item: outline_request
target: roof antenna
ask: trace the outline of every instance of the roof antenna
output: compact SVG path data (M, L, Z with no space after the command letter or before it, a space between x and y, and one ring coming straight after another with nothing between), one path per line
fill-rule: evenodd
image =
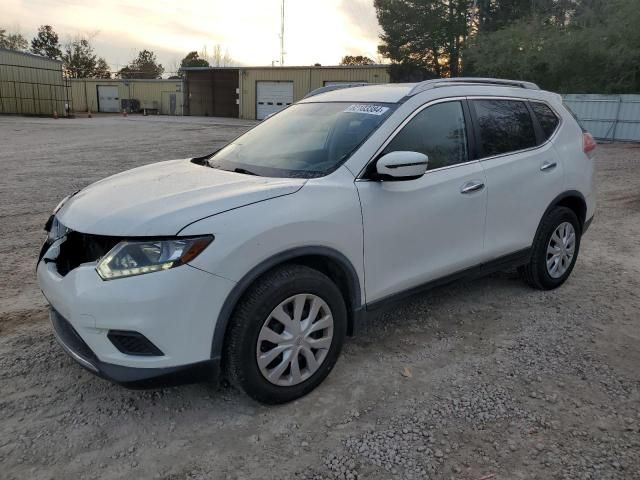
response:
M282 0L281 11L281 18L280 41L280 66L284 66L284 57L285 53L284 48L284 42L285 20L285 0Z

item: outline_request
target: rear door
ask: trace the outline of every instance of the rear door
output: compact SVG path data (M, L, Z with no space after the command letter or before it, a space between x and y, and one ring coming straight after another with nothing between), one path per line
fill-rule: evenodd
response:
M256 118L261 121L268 116L285 108L293 103L293 82L286 81L280 82L258 81L256 85Z
M97 86L98 100L99 112L107 112L114 113L120 111L120 103L118 91L118 86Z
M471 154L467 127L469 120L464 100L448 100L428 106L415 114L390 141L379 156L395 151L416 151L428 155L429 161L427 173L419 179L402 181L383 181L357 180L356 185L360 196L363 214L365 274L367 303L371 303L424 284L480 263L483 255L483 240L487 195L483 169Z
M528 101L515 99L489 98L469 99L476 130L476 137L485 174L488 193L487 215L485 239L485 249L488 260L520 251L531 246L539 223L547 207L563 189L563 167L552 144L549 140L558 124L547 124L547 133L544 132Z

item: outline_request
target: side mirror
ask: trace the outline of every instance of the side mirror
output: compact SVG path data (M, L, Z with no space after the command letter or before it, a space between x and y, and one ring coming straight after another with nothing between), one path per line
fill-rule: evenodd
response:
M407 151L395 151L380 157L376 163L376 172L381 179L388 178L394 180L410 180L420 178L426 172L428 164L428 156L419 152Z

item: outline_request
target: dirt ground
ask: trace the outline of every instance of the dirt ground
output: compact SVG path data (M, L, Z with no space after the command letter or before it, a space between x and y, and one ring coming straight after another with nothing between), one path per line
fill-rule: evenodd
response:
M600 146L598 164L599 204L595 222L584 239L575 272L565 286L550 293L529 289L510 271L433 291L372 322L361 336L349 340L333 373L314 393L285 406L265 408L233 389L202 384L152 391L130 391L96 378L71 361L57 345L49 327L45 302L35 284L34 269L46 219L61 197L100 178L148 162L205 154L244 130L248 122L200 118L105 117L89 119L57 120L0 117L0 389L0 479L114 479L118 478L221 479L417 478L474 480L549 479L640 479L640 146Z

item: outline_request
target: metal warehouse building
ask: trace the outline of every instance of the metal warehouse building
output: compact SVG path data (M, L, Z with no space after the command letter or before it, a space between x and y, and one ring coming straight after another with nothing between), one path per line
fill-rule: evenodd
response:
M74 110L78 112L122 112L125 108L128 112L143 110L169 115L183 115L183 105L182 80L126 79L106 79L88 78L86 79L71 79L70 81Z
M69 86L63 77L62 62L31 54L3 49L0 49L0 113L7 114L38 115L53 115L55 111L60 116L66 116L71 109L71 99Z
M182 69L185 74L184 91L185 95L184 115L237 117L247 119L262 119L301 99L309 92L320 87L334 84L353 83L388 83L390 79L386 65L373 65L369 66L257 67L225 68L194 67Z

